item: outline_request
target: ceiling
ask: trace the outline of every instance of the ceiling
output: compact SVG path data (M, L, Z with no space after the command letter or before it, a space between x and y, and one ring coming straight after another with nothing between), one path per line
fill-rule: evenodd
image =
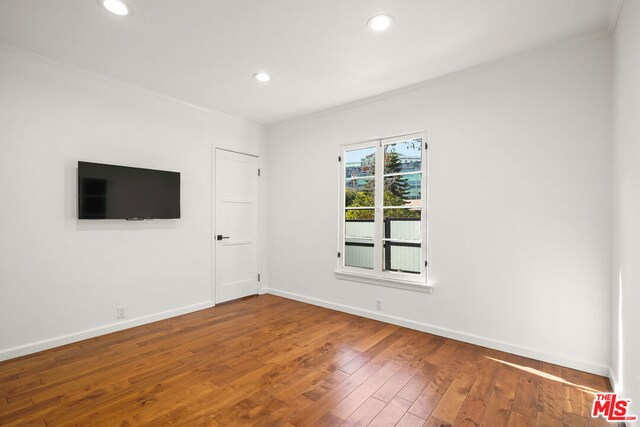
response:
M125 0L134 10L133 16L121 17L110 14L94 0L2 0L0 12L0 41L191 103L262 123L271 124L393 90L546 44L606 29L616 6L613 0L249 0ZM366 27L367 19L380 12L394 16L394 26L385 33L370 33ZM274 76L269 84L258 83L250 77L257 71L267 71Z

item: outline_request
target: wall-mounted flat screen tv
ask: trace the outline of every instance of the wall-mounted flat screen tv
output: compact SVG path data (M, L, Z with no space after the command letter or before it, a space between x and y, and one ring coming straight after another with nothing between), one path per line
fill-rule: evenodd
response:
M94 163L79 161L78 166L78 219L122 219L131 220L180 218L180 173L175 172Z

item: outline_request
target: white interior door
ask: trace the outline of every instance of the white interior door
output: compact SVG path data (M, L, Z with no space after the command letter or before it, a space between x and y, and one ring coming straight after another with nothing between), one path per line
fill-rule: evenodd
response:
M258 157L217 149L215 153L215 228L214 232L215 252L215 301L219 303L258 293Z

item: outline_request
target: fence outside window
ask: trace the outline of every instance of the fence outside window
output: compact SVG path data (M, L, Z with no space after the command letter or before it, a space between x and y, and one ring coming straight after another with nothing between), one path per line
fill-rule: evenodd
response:
M420 235L420 218L385 218L384 223L384 270L419 274L421 269L421 243L412 243L405 240L411 240L412 236ZM374 245L370 240L363 237L373 236L375 224L373 220L346 220L345 233L349 237L345 239L345 265L355 267L373 269L373 255Z

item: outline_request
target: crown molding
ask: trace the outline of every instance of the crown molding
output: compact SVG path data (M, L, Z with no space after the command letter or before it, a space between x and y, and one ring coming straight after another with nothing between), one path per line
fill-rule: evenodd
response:
M164 100L174 102L193 109L223 117L243 121L265 127L264 124L233 115L201 105L182 100L166 94L149 89L130 83L81 67L26 49L5 43L0 41L0 52L3 52L12 54L48 64L82 76L88 77L117 86L131 90Z
M591 43L608 38L612 35L604 28L578 37L547 44L515 54L508 55L498 59L482 63L429 79L404 87L369 97L363 98L289 119L267 125L268 129L276 128L326 116L339 112L374 103L401 95L472 75L484 72L507 65L528 61L554 53L582 45Z

